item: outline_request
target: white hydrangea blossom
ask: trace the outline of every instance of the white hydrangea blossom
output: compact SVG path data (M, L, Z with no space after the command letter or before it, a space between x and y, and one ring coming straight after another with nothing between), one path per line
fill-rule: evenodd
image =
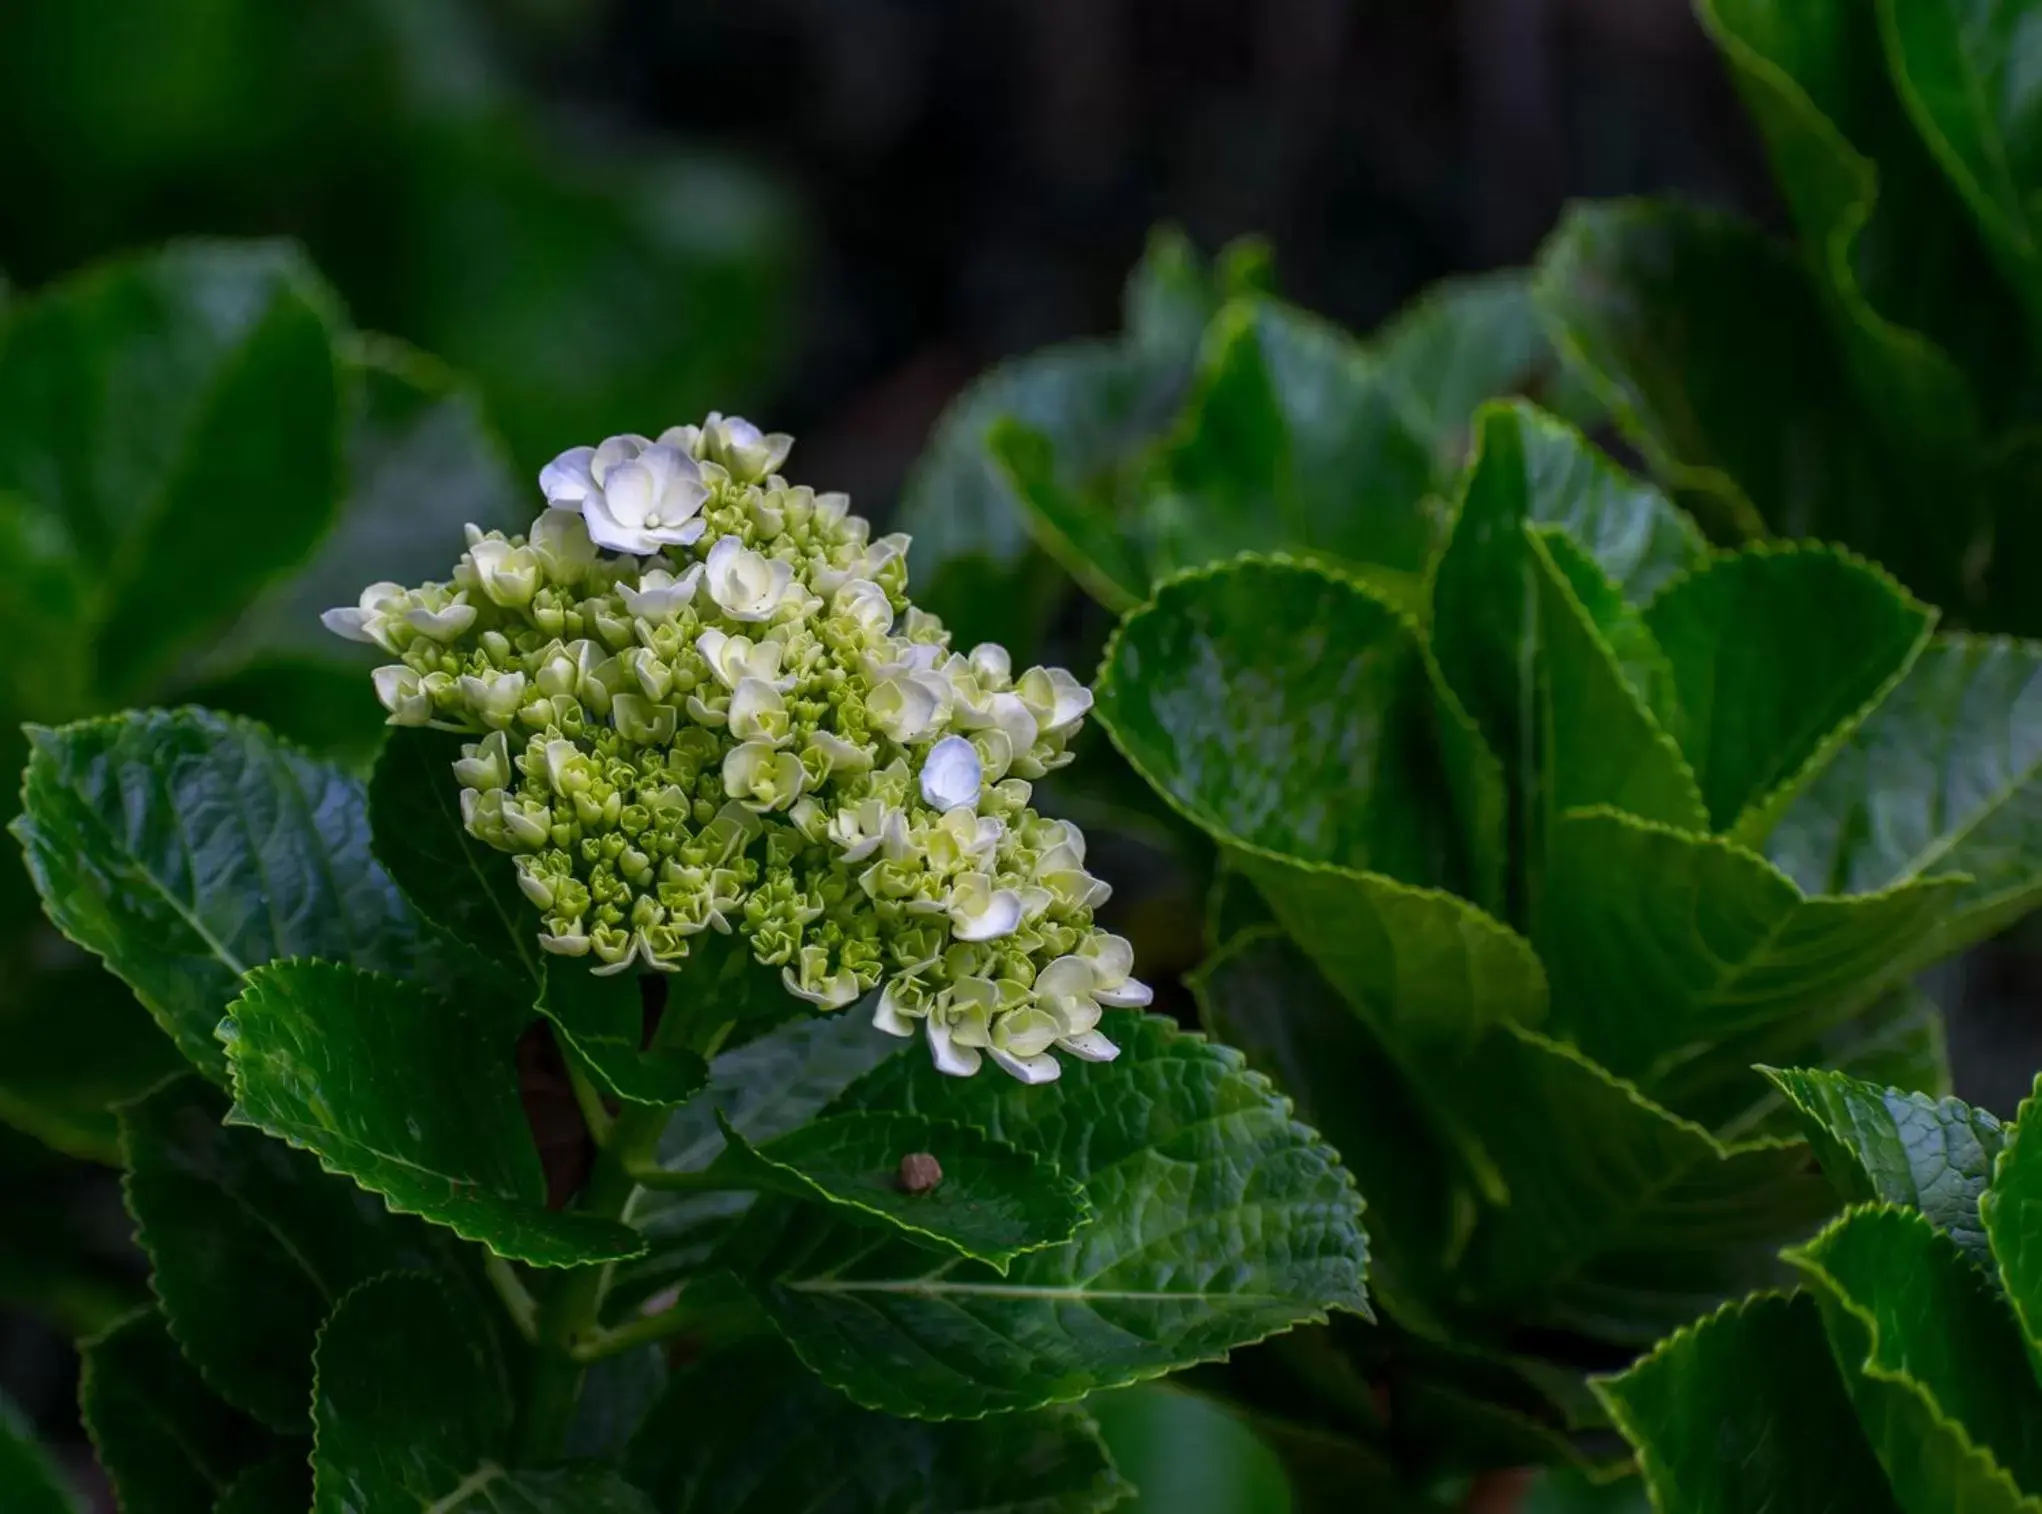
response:
M952 650L945 627L906 599L906 537L873 537L842 494L819 494L779 477L792 440L716 414L704 423L565 451L539 475L546 507L523 538L474 530L450 581L411 589L380 582L323 618L329 629L392 654L373 682L393 724L434 725L475 734L453 770L468 831L515 857L519 887L541 916L534 932L547 952L587 958L596 973L678 969L699 932L737 933L799 1000L837 1011L883 985L873 1023L895 1036L923 1035L938 1068L961 1077L991 1062L1024 1082L1057 1077L1057 1054L1107 1061L1118 1049L1097 1028L1104 1008L1148 1004L1127 943L1092 924L1109 887L1086 870L1083 834L1030 808L1030 782L1065 764L1092 695L1064 669L1015 670L1000 646Z

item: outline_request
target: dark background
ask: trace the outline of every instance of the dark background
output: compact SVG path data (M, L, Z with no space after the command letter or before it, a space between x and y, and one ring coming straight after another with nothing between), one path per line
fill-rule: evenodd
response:
M0 0L0 269L22 293L104 255L184 234L287 235L304 240L360 325L400 335L472 372L523 465L606 431L654 430L717 406L798 435L800 476L846 489L882 519L941 408L974 374L1007 354L1117 327L1120 284L1154 222L1176 221L1207 251L1244 232L1270 238L1283 292L1359 332L1440 276L1528 261L1569 198L1676 192L1777 221L1759 148L1716 57L1681 0L803 0L690 5L654 0ZM2003 943L1936 985L1950 1006L1960 1090L2008 1111L2034 1066L2035 957ZM66 1342L23 1316L0 1313L0 1384L83 1458L69 1414L73 1364ZM29 1157L0 1143L0 1182L55 1184L86 1249L117 1279L126 1229L111 1176Z

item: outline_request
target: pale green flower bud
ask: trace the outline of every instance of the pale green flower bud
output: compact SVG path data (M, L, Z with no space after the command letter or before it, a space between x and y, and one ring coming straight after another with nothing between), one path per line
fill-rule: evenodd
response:
M749 549L737 537L725 537L717 541L707 558L705 577L707 591L718 607L733 620L755 623L770 620L788 596L792 578L792 566L780 559L768 559Z
M329 609L322 614L321 622L326 629L349 640L374 645L396 656L403 650L395 634L397 621L410 601L408 592L402 585L387 581L372 584L362 591L357 606Z
M501 789L510 784L512 769L507 738L502 731L494 731L480 743L467 744L462 747L463 757L453 764L455 777L464 789L477 790Z
M793 437L783 434L762 434L757 427L740 417L726 417L713 413L701 429L700 442L704 456L720 464L739 482L759 482L778 470L791 452Z
M598 551L588 531L583 515L578 508L548 508L535 521L529 534L528 546L541 565L546 579L569 589L579 584L598 559Z
M620 693L613 697L611 714L618 732L625 740L644 746L661 746L672 739L678 714L673 706L654 703L636 694Z
M483 593L492 603L505 608L516 609L529 605L540 584L543 569L539 555L527 547L515 547L501 539L485 539L470 547L468 561L473 577Z
M760 742L776 748L785 744L791 737L786 703L781 693L769 683L753 676L739 680L731 698L728 715L730 733L742 742Z
M493 730L510 725L524 701L527 681L523 672L491 672L480 675L463 674L459 680L460 696L476 720Z
M388 723L392 725L424 726L432 722L434 703L419 674L406 665L385 665L374 670L372 681L378 700L389 713Z
M798 798L806 785L807 774L797 756L790 752L778 751L763 742L751 741L732 749L724 761L722 775L726 792L748 808L761 813L786 808Z

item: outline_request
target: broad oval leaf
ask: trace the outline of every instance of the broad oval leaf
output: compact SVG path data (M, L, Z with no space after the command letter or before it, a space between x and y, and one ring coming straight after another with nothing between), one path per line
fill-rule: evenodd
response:
M638 978L625 974L597 976L584 963L555 957L543 962L538 1006L568 1050L608 1094L625 1102L655 1105L680 1105L702 1088L709 1072L703 1058L684 1048L646 1045L646 1012Z
M137 1312L83 1346L79 1400L82 1417L100 1464L113 1487L120 1508L142 1514L209 1514L242 1474L277 1448L278 1440L216 1396L180 1351L154 1308Z
M338 493L340 382L334 343L338 317L333 298L302 258L287 246L193 241L97 268L28 302L13 314L0 338L0 487L35 502L59 520L95 562L94 645L97 681L111 699L131 697L168 668L193 636L234 615L265 585L294 567L332 521Z
M1081 1410L1061 1407L936 1425L860 1408L813 1377L777 1342L756 1340L714 1352L679 1371L632 1446L626 1468L667 1514L917 1514L940 1510L947 1514L1103 1514L1128 1494L1092 1424Z
M1990 1514L2036 1514L2042 1498L2027 1495L2042 1487L2042 1395L2006 1299L1952 1241L1917 1212L1884 1206L1854 1210L1787 1256L1808 1281L1866 1437L1887 1473L1897 1502L1912 1514L1961 1509Z
M26 810L13 826L52 921L129 984L194 1065L218 1082L226 1077L215 1029L247 969L279 957L320 956L403 977L432 963L435 950L389 877L370 855L368 819L361 782L284 744L257 724L198 710L136 712L36 732L25 784Z
M1991 638L1939 635L1810 785L1785 811L1766 844L1769 857L1810 892L1861 892L1885 888L1929 873L1964 873L1971 878L1957 896L1940 948L1952 952L2003 927L2042 898L2042 645Z
M1841 1383L1813 1299L1764 1294L1730 1306L1674 1335L1621 1375L1594 1384L1619 1428L1639 1452L1640 1465L1659 1514L1746 1514L1763 1509L1793 1510L1797 1514L1908 1514L1895 1502Z
M894 1228L933 1247L987 1263L1004 1273L1015 1256L1065 1243L1090 1217L1086 1193L1048 1163L969 1126L893 1110L862 1110L820 1118L756 1147L725 1119L719 1120L727 1147L712 1171L797 1198L823 1202ZM940 1179L927 1190L908 1191L902 1161L911 1155L940 1153Z
M346 1290L383 1272L438 1266L431 1234L298 1151L254 1129L222 1124L227 1102L207 1085L185 1076L121 1110L122 1151L128 1169L125 1192L166 1325L195 1366L220 1395L248 1415L280 1431L302 1429L312 1387L311 1358L318 1328Z
M593 1466L541 1471L511 1470L512 1392L483 1351L454 1325L447 1296L427 1277L398 1272L365 1284L346 1295L320 1334L316 1365L313 1514L357 1514L412 1507L455 1510L471 1507L521 1514L653 1514L649 1502L614 1470Z
M1290 1117L1287 1104L1233 1052L1149 1017L1115 1011L1102 1028L1123 1048L1118 1062L1068 1067L1057 1084L1039 1087L945 1078L918 1057L892 1060L844 1093L842 1110L891 1109L974 1125L996 1139L1044 1154L1087 1192L1094 1218L1067 1244L1017 1257L1004 1276L983 1264L945 1257L814 1206L772 1198L755 1206L722 1254L813 1371L867 1407L924 1418L959 1418L1038 1407L1188 1366L1337 1309L1364 1310L1362 1203L1333 1151Z
M1728 1294L1739 1293L1774 1274L1774 1251L1834 1210L1835 1201L1802 1143L1763 1139L1729 1144L1656 1103L1572 1046L1514 1026L1489 1035L1461 1072L1467 1118L1504 1185L1506 1198L1484 1211L1464 1263L1466 1303L1471 1309L1535 1314L1543 1323L1643 1345Z
M1851 1202L1881 1202L1916 1209L1977 1263L1989 1268L1993 1261L1979 1217L1979 1205L2005 1138L1998 1119L1960 1100L1876 1086L1838 1072L1819 1069L1763 1070L1787 1097L1832 1183Z
M1910 666L1930 634L1935 615L1883 572L1839 551L1817 547L1768 546L1714 559L1665 588L1646 608L1645 619L1672 668L1678 712L1674 735L1694 768L1714 827L1751 843L1763 837L1782 808Z
M1246 556L1166 582L1149 605L1124 621L1107 649L1098 682L1098 714L1130 761L1158 790L1211 832L1284 855L1430 882L1439 841L1424 830L1430 759L1425 738L1430 692L1415 633L1407 621L1367 591L1322 569L1281 559Z
M1537 944L1553 983L1554 1023L1599 1062L1625 1076L1689 1093L1726 1072L1709 1051L1735 1039L1741 1061L1730 1074L1799 1045L1862 1006L1920 962L1945 918L1954 883L1925 879L1878 894L1840 898L1804 896L1786 877L1755 854L1721 838L1685 834L1603 808L1565 814L1553 827Z
M646 1249L644 1239L627 1226L575 1212L547 1210L541 1167L518 1095L511 1048L520 1022L485 994L467 995L458 1003L404 983L331 963L291 960L253 970L223 1029L239 1118L314 1154L322 1165L385 1197L392 1208L428 1219L505 1256L545 1266L568 1266L632 1257Z

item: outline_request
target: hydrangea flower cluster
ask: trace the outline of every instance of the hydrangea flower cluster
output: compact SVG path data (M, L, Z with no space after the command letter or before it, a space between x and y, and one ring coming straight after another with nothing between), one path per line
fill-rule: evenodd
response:
M1092 695L1065 670L1036 667L1017 675L998 645L953 651L941 621L908 603L904 536L873 537L843 494L815 492L779 476L792 440L713 413L705 423L563 452L539 477L547 507L523 537L468 528L468 546L447 583L370 585L356 606L327 612L327 627L396 657L373 676L391 723L473 732L454 770L468 832L514 857L519 884L539 913L544 950L589 959L596 973L679 968L700 931L736 932L793 994L827 1011L845 1007L885 981L874 1024L900 1037L921 1029L942 1072L969 1076L986 1057L1024 1082L1057 1077L1056 1049L1092 1061L1118 1054L1096 1027L1103 1007L1148 1004L1126 941L1092 924L1109 887L1086 871L1083 834L1030 808L1030 781L1065 764Z

